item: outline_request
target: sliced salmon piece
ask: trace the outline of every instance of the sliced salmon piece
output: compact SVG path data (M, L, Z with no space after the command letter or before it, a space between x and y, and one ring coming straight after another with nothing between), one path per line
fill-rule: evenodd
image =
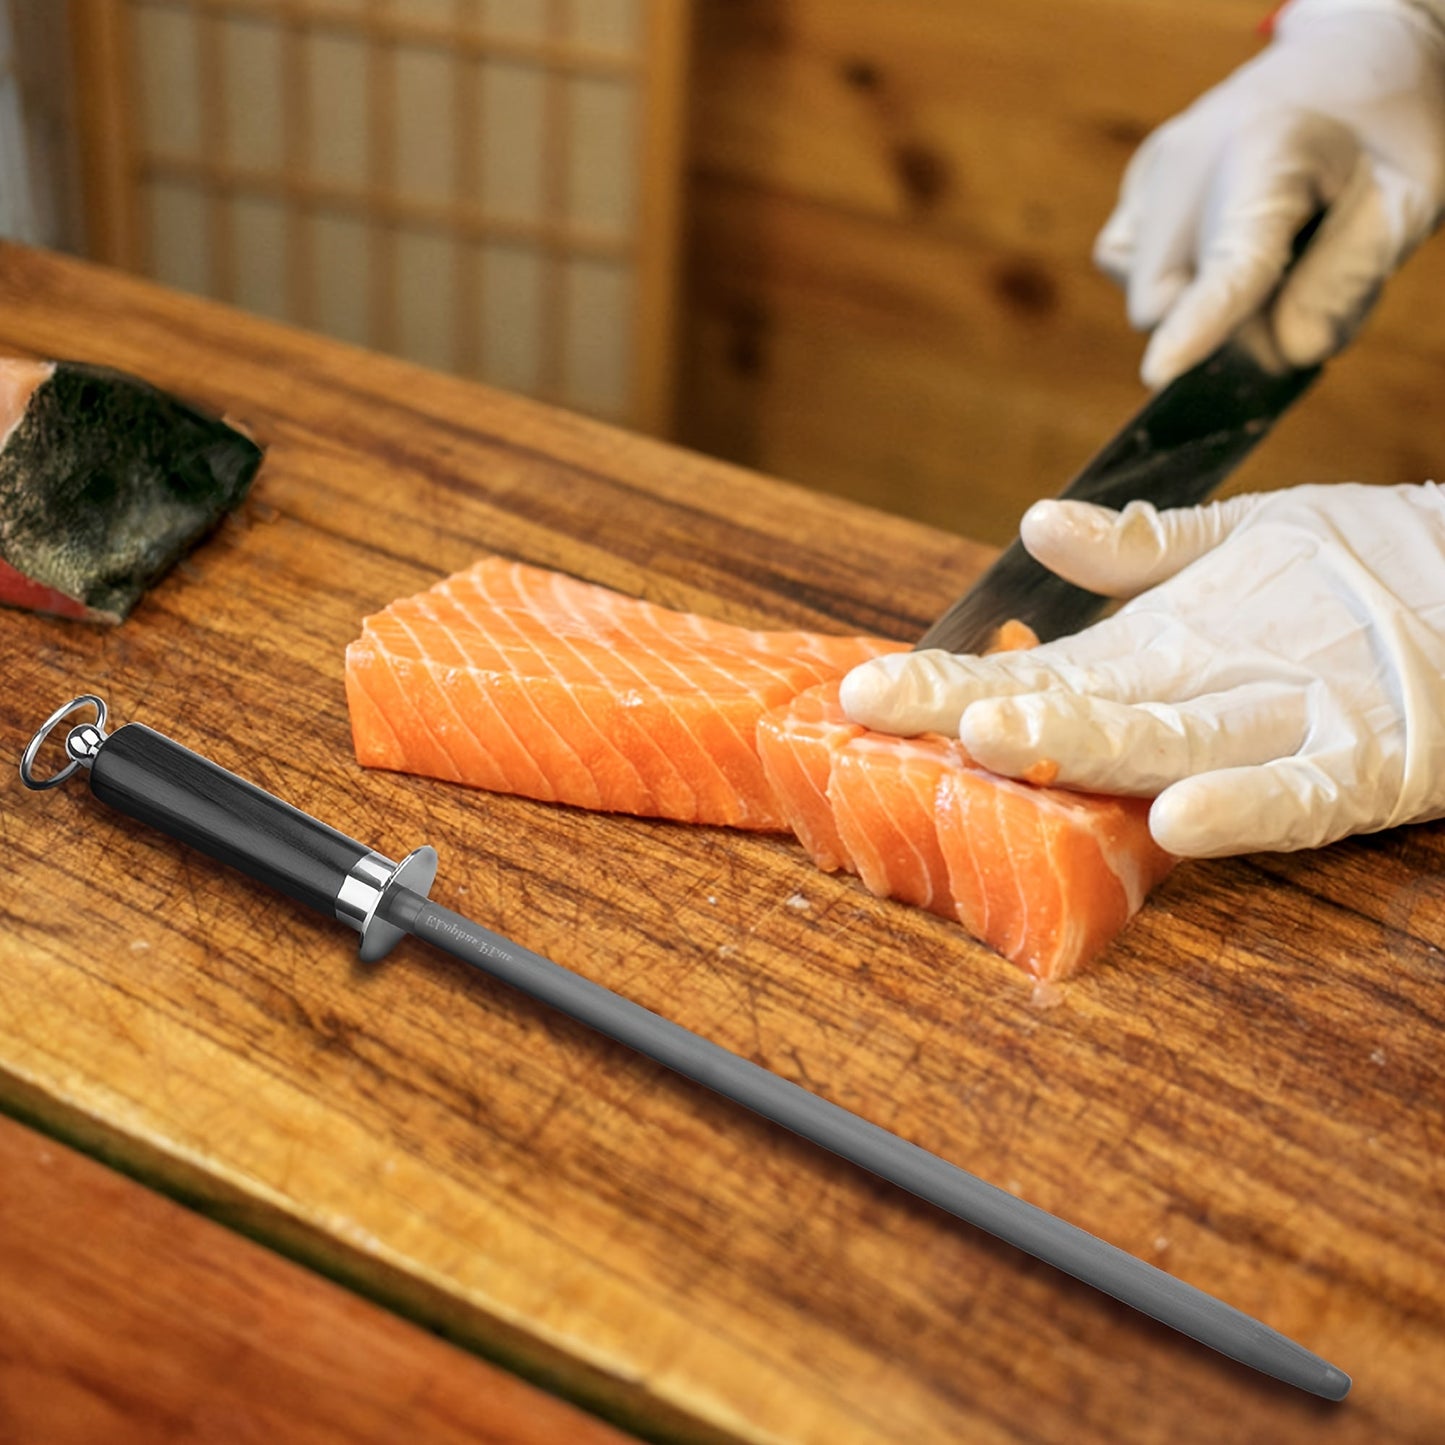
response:
M842 869L856 873L873 893L921 906L949 918L957 917L934 819L938 786L944 771L964 756L961 744L936 736L904 739L871 732L850 721L841 706L837 680L815 687L764 718L759 729L759 749L766 773L793 831L818 867L831 871Z
M1110 943L1177 861L1154 842L1148 827L1149 801L1078 793L1000 778L974 766L949 768L941 782L936 818L937 835L960 920L971 933L1042 980L1071 976Z
M905 739L862 730L837 752L827 791L839 834L863 883L877 896L894 898L962 922L938 834L937 813L940 784L948 772L967 765L962 744L935 734Z
M849 847L843 842L828 792L837 753L866 730L846 717L839 700L837 683L810 688L792 700L789 706L768 712L759 723L757 743L765 774L778 800L787 823L817 866L826 871L857 871Z
M650 604L555 572L491 557L421 593L364 620L361 638L346 650L346 686L359 762L575 806L757 830L788 831L788 822L763 771L756 740L760 718L815 684L902 644L876 639L751 630Z
M903 739L869 731L847 722L835 682L819 686L763 720L760 732L765 766L795 831L819 866L854 871L873 893L907 902L961 922L967 931L1043 980L1067 977L1103 949L1137 910L1148 893L1175 861L1154 843L1148 829L1148 801L1081 794L1002 778L973 764L959 741L932 734Z

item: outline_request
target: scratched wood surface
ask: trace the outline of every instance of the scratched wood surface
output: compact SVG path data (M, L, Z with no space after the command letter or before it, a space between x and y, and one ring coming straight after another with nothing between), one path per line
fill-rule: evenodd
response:
M270 1441L277 1445L391 1445L404 1435L441 1445L626 1445L627 1437L531 1386L55 1141L0 1116L0 1439L11 1445L149 1445L158 1440L216 1442Z
M11 759L53 706L84 688L392 855L428 840L442 853L437 898L1258 1315L1354 1373L1350 1402L1333 1408L1250 1374L410 942L371 972L354 963L350 934L104 811L82 788L32 795L0 769L0 1104L650 1438L745 1442L1420 1441L1445 1438L1445 1243L1438 1223L1445 1190L1445 914L1441 907L1445 828L1413 828L1307 855L1181 866L1093 972L1042 1008L1017 972L943 923L816 872L788 841L586 814L357 768L349 750L341 654L363 614L493 550L730 620L915 634L987 558L975 545L505 396L49 256L0 250L0 351L88 358L131 369L243 420L270 449L250 503L116 631L15 614L3 618L0 754Z

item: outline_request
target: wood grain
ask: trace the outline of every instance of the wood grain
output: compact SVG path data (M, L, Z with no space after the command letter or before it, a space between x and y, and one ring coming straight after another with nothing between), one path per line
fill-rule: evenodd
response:
M639 205L634 392L629 413L636 428L661 437L673 434L679 332L679 256L682 221L683 173L686 159L692 5L674 0L649 0L645 7L646 81L639 98L645 122L639 127Z
M131 82L133 55L130 16L111 0L71 0L69 8L76 124L87 143L77 146L84 202L84 241L90 255L111 264L140 267L146 251L135 190L136 105Z
M272 1441L279 1445L391 1445L403 1434L440 1445L623 1445L625 1437L564 1404L56 1142L0 1116L0 1437L9 1445L136 1445L164 1441Z
M916 634L990 555L971 543L506 396L53 257L0 250L0 350L106 361L217 407L249 425L270 450L247 508L112 631L14 613L4 620L0 753L12 758L54 705L85 689L391 855L430 841L443 855L437 899L1260 1316L1354 1373L1355 1393L1333 1408L1254 1376L410 942L369 973L355 965L347 933L106 812L80 788L40 796L0 771L0 1103L637 1431L673 1439L764 1442L1425 1441L1445 1436L1438 1364L1445 1347L1442 827L1407 829L1301 856L1186 865L1175 873L1093 973L1041 1008L1018 972L939 921L814 871L788 841L599 816L357 769L349 748L341 656L362 615L491 550L734 621Z
M1168 0L894 0L735 0L698 6L678 437L693 447L1002 546L1030 501L1056 493L1146 397L1137 375L1144 339L1128 327L1122 294L1092 267L1092 241L1112 208L1124 167L1142 137L1259 49L1257 0L1179 6ZM1438 474L1445 451L1445 410L1435 404L1445 348L1445 241L1425 245L1390 284L1359 338L1231 483L1231 491L1328 480L1419 481Z

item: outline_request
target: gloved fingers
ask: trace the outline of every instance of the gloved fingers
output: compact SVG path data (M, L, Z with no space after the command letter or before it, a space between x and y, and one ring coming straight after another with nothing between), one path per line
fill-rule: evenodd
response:
M1124 704L1179 704L1269 681L1281 687L1305 688L1313 677L1309 667L1282 655L1277 647L1257 645L1260 633L1249 624L1246 583L1232 574L1212 577L1195 589L1195 594L1226 591L1230 599L1239 598L1238 635L1233 639L1219 637L1217 626L1199 621L1186 604L1183 609L1172 602L1166 584L1080 632L1029 649L978 660L992 670L968 693L966 704L987 697L1060 690ZM988 684L1002 673L1011 685L990 690Z
M1225 769L1184 779L1161 793L1150 808L1150 829L1158 845L1180 857L1220 857L1260 851L1292 851L1322 846L1351 832L1347 822L1348 802L1335 778L1309 757L1289 757L1255 766Z
M959 735L968 753L984 767L1010 777L1034 776L1073 789L1152 798L1187 776L1261 763L1296 752L1309 728L1305 698L1300 689L1263 682L1175 704L1123 704L1107 699L1062 691L982 699L971 704L962 714Z
M1234 138L1219 168L1205 206L1194 278L1176 296L1150 340L1140 370L1146 384L1158 389L1210 354L1270 299L1290 263L1293 239L1318 210L1343 190L1361 154L1358 138L1340 122L1309 112L1287 112Z
M1399 264L1408 245L1406 227L1415 228L1419 221L1408 215L1410 185L1402 178L1375 170L1362 156L1343 193L1336 199L1311 244L1285 280L1271 311L1272 329L1280 352L1291 365L1312 366L1334 353L1354 335L1387 278Z
M1123 703L1178 701L1258 680L1249 657L1226 653L1195 637L1188 625L1167 615L1143 611L1106 618L1079 633L1029 649L978 656L953 654L937 649L885 655L860 665L843 677L839 699L849 719L870 729L902 735L935 732L957 737L964 711L977 700L1049 692L1079 693Z
M1120 201L1096 242L1095 260L1125 286L1127 315L1133 327L1150 331L1169 310L1191 279L1206 182L1213 163L1214 136L1202 131L1187 113L1161 125L1146 139L1129 163L1121 188Z
M1218 545L1260 504L1260 496L1243 495L1206 505L1160 511L1147 501L1135 500L1119 511L1085 502L1052 499L1035 503L1021 519L1020 536L1027 550L1040 563L1073 584L1107 597L1130 598L1164 581Z
M930 731L956 737L963 709L978 697L1030 692L1059 685L1056 675L1033 660L1033 651L992 654L986 657L952 654L937 648L920 651L885 655L853 668L840 685L840 702L851 721L874 730L908 736Z
M1137 226L1137 207L1130 198L1122 196L1097 236L1093 248L1093 259L1097 268L1117 284L1126 285L1135 250Z
M1134 262L1141 218L1148 206L1145 179L1161 140L1160 131L1156 130L1145 139L1132 155L1123 175L1115 207L1097 236L1093 252L1094 263L1111 279L1126 287Z

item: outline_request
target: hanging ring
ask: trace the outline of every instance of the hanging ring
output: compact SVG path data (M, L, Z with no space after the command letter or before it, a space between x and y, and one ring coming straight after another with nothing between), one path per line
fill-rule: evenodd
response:
M58 724L76 710L87 705L95 708L97 716L94 724L85 726L88 734L94 731L103 741L107 712L106 703L96 695L86 694L76 697L53 713L29 742L22 756L19 773L24 784L32 790L43 790L63 784L83 763L83 757L72 755L70 761L55 774L45 779L38 779L33 770L35 760L47 737Z

